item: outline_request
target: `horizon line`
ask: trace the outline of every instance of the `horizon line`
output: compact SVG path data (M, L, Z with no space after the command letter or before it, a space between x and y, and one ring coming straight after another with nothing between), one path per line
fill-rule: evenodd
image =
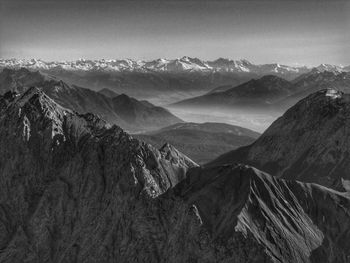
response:
M8 58L0 58L0 60L21 60L28 61L35 60L33 61L51 62L55 62L62 63L66 62L87 61L103 61L101 60L110 61L115 61L130 60L134 62L149 62L159 60L161 59L173 61L174 60L180 60L186 58L193 59L197 59L203 62L213 62L222 59L235 62L236 61L245 61L251 64L256 65L268 65L275 64L285 66L295 67L302 68L300 67L312 68L324 65L336 66L341 67L345 67L350 66L350 62L346 65L342 64L322 63L314 65L301 64L297 62L289 64L287 64L276 62L259 63L255 63L250 60L244 58L236 59L229 58L225 57L220 57L211 60L209 59L206 60L201 58L184 55L185 56L173 58L161 57L151 59L147 59L125 58L104 58L94 59L85 57L81 57L77 59L67 60L50 60L38 58L18 58L14 57Z

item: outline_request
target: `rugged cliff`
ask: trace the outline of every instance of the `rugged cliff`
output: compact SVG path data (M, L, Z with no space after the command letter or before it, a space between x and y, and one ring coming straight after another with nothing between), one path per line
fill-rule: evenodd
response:
M140 210L139 206L149 198L154 198L175 185L184 178L188 168L197 165L178 153L174 154L168 153L173 149L164 149L160 152L149 145L137 141L116 126L110 126L91 114L80 115L59 106L38 89L31 89L20 96L9 92L1 99L0 140L1 236L1 262L22 262L26 260L33 262L56 262L95 261L106 253L106 244L114 244L118 249L112 251L112 255L136 254L129 242L134 239L134 245L146 250L152 247L152 236L142 235L142 229L136 234L139 226L136 222L144 217L145 208Z
M92 114L79 114L61 107L39 90L34 88L19 96L15 93L6 93L0 101L0 262L257 262L349 262L349 250L350 224L349 215L350 201L346 194L315 185L277 179L248 166L232 165L207 168L201 168L170 145L165 145L159 151L148 145L135 140L116 126L111 126Z
M110 122L108 123L116 124L126 130L134 132L157 129L177 123L182 122L182 120L178 118L162 107L158 107L146 101L141 101L123 94L112 97L81 87L67 83L53 76L37 72L32 72L24 68L18 70L4 69L0 74L0 95L10 90L13 91L22 92L31 87L36 87L41 89L53 100L66 108L82 113L86 113L91 112Z
M350 96L334 89L327 89L312 94L299 102L291 108L281 117L274 122L252 145L232 151L223 155L208 165L216 165L230 163L241 162L252 165L269 173L278 177L289 179L318 183L328 187L342 189L342 180L350 180L349 168L350 170L350 147L349 143L350 125Z

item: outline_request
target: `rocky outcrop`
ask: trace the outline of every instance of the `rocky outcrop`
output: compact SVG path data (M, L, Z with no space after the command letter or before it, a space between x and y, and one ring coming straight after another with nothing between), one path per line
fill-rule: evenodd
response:
M155 198L184 178L188 168L197 164L164 159L161 153L149 145L137 141L116 126L110 126L100 119L91 114L77 114L58 105L38 89L31 89L19 97L8 92L1 100L0 135L0 164L1 236L0 245L2 249L0 256L0 262L77 262L94 262L106 252L105 242L119 248L110 255L114 259L113 253L121 254L135 253L129 245L129 240L134 240L132 226L145 215L137 209L149 198ZM144 249L152 245L152 236L142 237L142 230L133 245L141 247L145 243ZM131 249L123 252L122 249Z
M208 165L219 165L219 164L240 162L250 164L271 174L282 178L312 182L342 190L342 179L349 180L350 159L349 132L350 96L334 89L327 89L315 93L300 101L272 124L252 145L238 149L223 155Z
M69 84L50 75L44 75L38 72L32 72L23 68L18 70L4 69L0 74L0 95L10 90L13 91L23 92L31 87L36 87L41 89L53 100L66 108L82 113L91 112L98 115L109 122L117 125L130 132L135 132L158 129L176 123L183 122L178 118L165 109L143 101L139 101L124 94L113 97L84 88Z
M23 92L26 88L30 86L34 86L41 83L45 80L45 76L44 76L37 71L33 72L31 72L27 69L25 68L21 68L17 70L10 69L8 68L4 68L0 74L0 94L4 93L4 91L8 91L10 90L18 92Z
M221 253L214 254L216 260L227 262L287 262L348 262L350 258L349 245L344 241L349 235L350 200L348 195L316 185L278 179L249 166L239 165L229 165L227 166L191 169L186 179L173 190L195 209L199 221L207 235L210 246L215 247L215 251L226 251L225 257ZM243 243L240 237L241 233L246 238ZM245 244L240 252L240 244ZM247 252L246 257L241 255ZM246 251L238 255L241 251Z
M249 166L235 165L201 168L170 145L166 145L159 151L134 139L117 126L111 126L93 114L77 114L58 105L40 90L33 88L21 95L8 92L0 100L0 262L257 262L348 262L350 248L348 243L350 224L349 215L350 201L348 195L316 185L285 181L272 177Z

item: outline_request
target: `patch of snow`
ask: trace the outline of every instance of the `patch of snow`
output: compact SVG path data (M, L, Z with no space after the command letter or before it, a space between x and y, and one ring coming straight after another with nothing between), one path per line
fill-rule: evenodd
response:
M26 117L28 116L24 116L23 121L23 138L27 141L29 141L31 129L30 128L30 122L28 118Z
M201 226L202 224L203 226L203 222L199 214L198 207L197 209L196 205L192 205L192 208Z
M339 98L341 97L341 93L337 90L333 89L327 89L326 95L324 96L330 97L334 99Z
M342 178L341 177L341 182L343 187L346 191L350 192L350 180L346 180Z

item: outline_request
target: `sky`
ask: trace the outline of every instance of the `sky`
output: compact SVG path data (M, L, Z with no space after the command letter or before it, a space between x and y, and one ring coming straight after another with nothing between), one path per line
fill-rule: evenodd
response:
M206 60L212 60L220 57L234 59L247 59L254 63L276 63L314 66L324 63L350 65L350 1L342 0L325 1L299 0L247 0L243 1L207 0L127 0L121 1L95 0L91 1L85 0L58 1L50 0L0 0L0 58L34 58L46 60L73 60L81 58L92 59L120 59L125 58L138 59L175 58L185 56L196 57Z

